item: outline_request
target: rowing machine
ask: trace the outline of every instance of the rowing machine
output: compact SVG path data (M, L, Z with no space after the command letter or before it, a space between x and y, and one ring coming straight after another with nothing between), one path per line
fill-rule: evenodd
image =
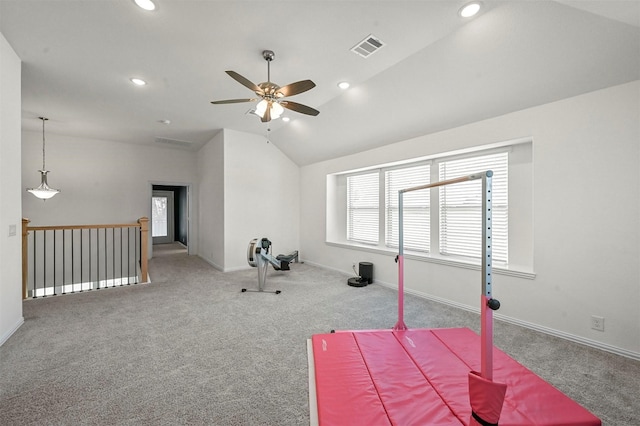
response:
M270 254L269 251L272 244L268 238L263 238L259 239L255 238L250 241L247 252L247 260L250 266L258 268L258 290L251 290L244 288L240 291L244 292L248 291L261 292L265 292L264 288L268 266L270 263L275 270L281 270L285 271L290 270L289 263L294 262L298 262L298 250L286 255L281 254L275 257ZM271 293L280 294L281 290L267 291Z

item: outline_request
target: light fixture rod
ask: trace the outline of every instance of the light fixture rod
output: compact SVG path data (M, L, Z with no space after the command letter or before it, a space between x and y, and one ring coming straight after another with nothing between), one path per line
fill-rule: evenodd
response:
M269 50L264 50L263 53L263 58L267 61L268 67L268 75L267 82L270 82L270 62L275 58L275 54L273 51Z
M42 170L45 171L46 171L45 164L45 122L49 119L45 117L39 117L42 121L43 136L42 138L43 142L42 147L43 159L43 163Z

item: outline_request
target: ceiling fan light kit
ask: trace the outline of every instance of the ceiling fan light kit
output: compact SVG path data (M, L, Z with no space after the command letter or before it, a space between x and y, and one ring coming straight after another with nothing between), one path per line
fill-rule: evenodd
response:
M263 100L258 103L256 107L255 114L262 118L263 118L268 106L270 105L270 110L271 119L276 119L280 117L284 112L284 108L280 104L276 102L272 102L271 104L267 101L263 99Z
M226 71L227 74L239 83L253 91L260 98L252 98L212 101L211 104L228 104L259 101L255 109L255 114L259 116L262 122L267 122L280 117L283 113L285 108L300 113L313 116L317 116L319 111L308 106L294 102L286 100L284 98L305 92L315 87L315 83L310 80L303 80L281 87L270 81L270 63L275 59L275 53L270 50L264 50L262 53L263 58L267 61L267 81L257 85L241 75L234 71Z

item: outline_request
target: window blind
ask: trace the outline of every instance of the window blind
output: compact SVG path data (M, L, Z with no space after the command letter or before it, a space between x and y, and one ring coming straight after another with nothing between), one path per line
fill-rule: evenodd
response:
M467 182L440 187L440 253L444 255L454 255L480 259L482 247L482 187L480 179ZM493 170L492 189L492 256L495 263L508 264L508 152L441 162L439 166L439 180L447 180L489 170Z
M371 173L347 176L347 239L352 241L370 244L377 244L379 239L379 171Z
M415 167L389 170L385 172L385 246L397 248L399 235L399 218L398 191L409 188L430 183L430 164L425 164ZM404 248L410 250L428 252L430 245L430 190L403 193L403 204Z

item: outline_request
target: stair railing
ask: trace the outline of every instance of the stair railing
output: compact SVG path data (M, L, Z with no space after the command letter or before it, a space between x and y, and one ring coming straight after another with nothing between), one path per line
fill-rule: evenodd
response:
M55 226L29 226L29 219L22 219L22 291L24 299L51 296L148 282L148 218L142 217L136 223L122 224Z

